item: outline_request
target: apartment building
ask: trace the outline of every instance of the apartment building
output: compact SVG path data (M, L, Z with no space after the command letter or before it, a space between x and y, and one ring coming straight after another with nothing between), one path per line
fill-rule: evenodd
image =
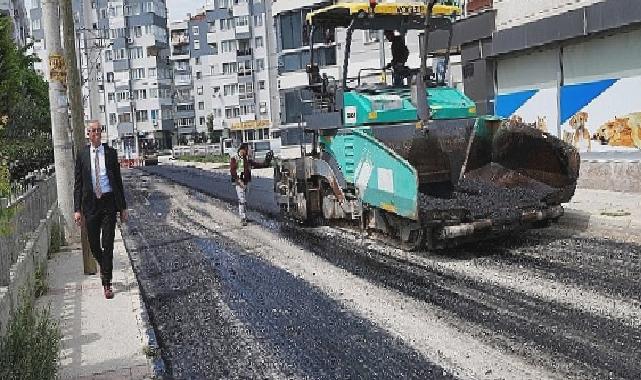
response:
M198 141L200 135L217 141L221 136L238 141L270 140L271 114L267 65L265 6L262 0L218 0L207 4L200 13L190 16L183 22L172 24L171 32L172 60L174 66L176 90L187 95L190 83L192 87L191 96L182 103L177 103L177 112L180 141Z
M77 52L83 80L83 95L86 120L99 119L105 130L104 139L119 150L120 154L135 157L144 149L171 147L174 128L174 116L172 96L172 73L169 58L169 48L167 28L167 12L164 0L74 0L72 4L76 26ZM33 30L34 50L46 63L46 43L42 26L42 12L40 0L34 0L30 14ZM47 67L41 66L40 71L44 74Z
M16 43L21 46L25 46L26 44L29 33L29 26L28 17L25 6L24 0L0 0L0 14L8 17L12 20L13 28L13 36Z
M610 130L624 131L619 138L602 146L607 136L597 136L597 140L581 142L580 149L614 151L637 150L629 132L635 130L641 122L641 98L637 96L641 83L641 50L638 45L641 38L641 8L636 0L581 0L569 2L562 0L546 0L525 2L514 0L475 0L468 3L470 17L456 25L457 42L462 45L466 90L476 101L479 109L505 117L521 117L525 122L544 124L549 132L562 137L576 128L585 128L590 135L610 134Z
M175 142L181 146L189 142L196 142L202 138L203 130L198 130L195 123L194 88L192 80L192 72L190 62L190 48L189 21L170 22L170 29L171 61L173 70L174 86L174 108Z

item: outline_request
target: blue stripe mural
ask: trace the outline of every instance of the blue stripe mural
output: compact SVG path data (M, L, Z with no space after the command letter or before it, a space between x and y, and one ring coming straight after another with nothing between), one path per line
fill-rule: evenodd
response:
M524 91L516 92L508 94L500 94L496 97L495 106L495 112L498 116L506 118L510 117L513 114L520 108L540 90L526 90Z
M560 121L562 125L574 115L581 110L596 98L617 82L617 80L611 79L594 82L575 84L562 86L560 92L561 100Z

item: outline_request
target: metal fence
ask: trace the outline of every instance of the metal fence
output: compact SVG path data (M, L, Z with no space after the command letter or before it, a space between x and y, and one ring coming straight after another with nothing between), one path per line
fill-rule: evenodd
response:
M39 226L41 219L46 218L48 212L57 199L56 180L53 165L45 169L30 173L22 180L11 184L11 192L8 198L0 198L0 286L5 286L9 284L9 270L16 261L20 253L24 249L29 237Z

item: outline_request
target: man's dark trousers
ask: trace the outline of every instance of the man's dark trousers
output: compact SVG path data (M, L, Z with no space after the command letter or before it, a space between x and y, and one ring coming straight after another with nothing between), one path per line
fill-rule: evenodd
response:
M101 198L96 200L96 206L91 215L85 215L85 218L89 243L93 256L99 264L101 277L103 286L110 285L112 280L113 260L113 253L116 218L117 212L113 192L102 194Z

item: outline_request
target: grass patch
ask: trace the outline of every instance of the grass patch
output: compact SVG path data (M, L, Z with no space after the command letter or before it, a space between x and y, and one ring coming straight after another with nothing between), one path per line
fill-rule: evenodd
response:
M183 155L175 157L177 160L184 161L192 162L209 163L229 163L229 155L207 155L203 156L199 155Z
M0 236L6 236L10 235L13 230L12 220L18 212L18 204L13 206L5 209L0 208Z
M65 235L64 234L64 230L60 223L53 223L51 230L50 244L49 246L48 255L49 259L53 253L59 252L62 246L66 245Z
M12 315L4 336L0 338L0 379L14 380L41 380L56 379L59 366L59 354L61 335L58 323L52 318L49 307L40 311L36 309L27 293L23 293L21 305Z
M36 270L35 275L34 290L34 294L36 298L38 298L47 293L48 285L46 279L46 270L44 265L40 265Z

